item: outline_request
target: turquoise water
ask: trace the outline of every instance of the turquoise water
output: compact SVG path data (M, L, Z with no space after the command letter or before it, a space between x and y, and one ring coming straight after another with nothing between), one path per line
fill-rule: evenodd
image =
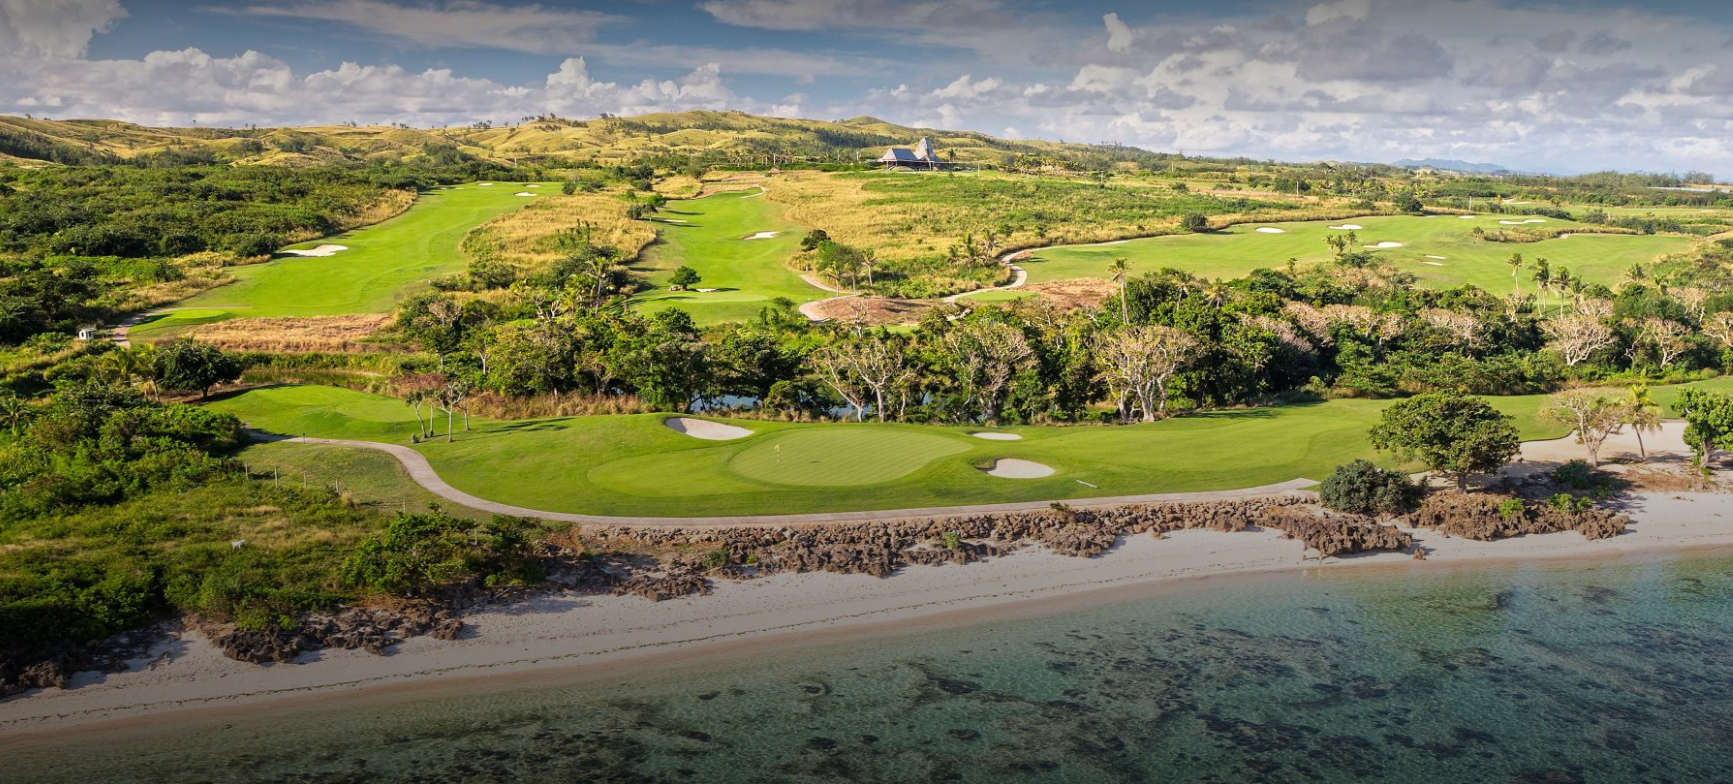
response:
M163 730L121 742L74 735L56 749L4 753L7 782L1055 782L1733 782L1733 554L1714 557L1657 556L1611 563L1353 573L1350 569L1245 581L1221 579L1082 611L790 650L621 682L547 683L540 688L249 718L210 730Z

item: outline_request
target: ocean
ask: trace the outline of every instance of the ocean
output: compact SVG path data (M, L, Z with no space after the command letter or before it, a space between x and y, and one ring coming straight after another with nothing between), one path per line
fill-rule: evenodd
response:
M624 678L549 677L533 687L490 688L484 679L460 693L335 700L329 708L252 712L213 727L166 721L120 738L74 729L58 745L4 753L5 782L452 782L1427 782L1733 782L1733 553L1633 556L1617 560L1458 567L1331 569L1253 578L1214 578L1012 620L959 620L949 626L793 646Z

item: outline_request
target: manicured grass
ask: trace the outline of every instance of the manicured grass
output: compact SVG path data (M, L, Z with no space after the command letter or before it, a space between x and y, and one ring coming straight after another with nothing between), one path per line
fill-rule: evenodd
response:
M1630 266L1689 249L1696 240L1681 236L1577 235L1532 243L1499 243L1473 239L1468 232L1477 226L1491 232L1524 228L1504 225L1500 221L1525 221L1527 216L1479 215L1467 220L1454 217L1379 216L1333 221L1236 225L1222 232L1158 237L1104 245L1042 249L1020 265L1029 272L1030 283L1083 278L1108 278L1107 268L1114 258L1123 256L1132 263L1134 276L1170 266L1209 279L1238 279L1259 268L1281 269L1293 258L1303 265L1330 261L1334 252L1324 241L1329 235L1347 233L1328 228L1337 225L1359 225L1358 238L1368 249L1380 242L1400 242L1404 247L1372 251L1419 278L1423 285L1442 288L1473 284L1500 296L1512 291L1512 273L1505 261L1512 253L1521 253L1529 264L1519 274L1522 291L1533 292L1533 259L1547 257L1554 269L1567 266L1572 274L1592 283L1615 284ZM1584 224L1548 218L1530 228L1581 228ZM1280 234L1258 232L1259 227L1281 229Z
M467 259L458 248L466 232L494 217L529 204L536 199L514 196L526 187L523 183L499 183L486 187L471 184L422 194L405 214L372 226L292 247L306 250L330 243L349 248L329 257L306 258L284 256L265 263L232 269L236 281L177 303L177 309L133 328L132 335L146 337L189 326L233 318L302 317L390 312L400 301L427 289L429 280L464 269Z
M1388 401L1342 400L1317 404L1212 413L1135 426L1023 427L1006 429L1024 435L1024 441L998 442L973 438L965 428L905 425L738 422L755 433L737 441L709 442L676 433L661 424L666 415L615 416L509 422L475 421L471 432L458 432L455 444L436 441L416 446L451 485L484 498L549 511L677 517L887 509L1242 488L1306 478L1321 480L1336 466L1360 456L1391 463L1369 447L1364 436ZM258 389L211 403L269 432L407 444L416 424L408 407L396 400L335 388L302 386ZM1516 417L1526 439L1560 438L1566 429L1538 420L1544 395L1493 399L1494 405ZM1056 475L1035 481L990 477L977 468L999 458L1021 458L1055 467ZM1678 388L1658 388L1653 393L1663 407L1674 401ZM1733 379L1718 379L1704 385L1733 390Z
M797 251L805 229L783 217L784 207L766 199L759 190L719 193L702 199L673 201L663 210L657 224L660 240L646 250L636 270L646 275L655 287L632 300L643 311L652 312L676 306L688 311L699 325L750 320L773 298L785 297L800 304L834 295L805 283L786 263ZM668 281L674 270L687 265L700 273L702 280L695 288L718 291L668 291ZM777 232L773 238L745 239L763 232Z

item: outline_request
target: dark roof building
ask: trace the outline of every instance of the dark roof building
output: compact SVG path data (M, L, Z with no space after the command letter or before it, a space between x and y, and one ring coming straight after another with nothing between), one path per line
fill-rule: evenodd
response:
M934 152L929 138L922 136L912 150L905 148L889 148L878 162L890 166L928 167L933 168L949 165L946 161L941 160Z

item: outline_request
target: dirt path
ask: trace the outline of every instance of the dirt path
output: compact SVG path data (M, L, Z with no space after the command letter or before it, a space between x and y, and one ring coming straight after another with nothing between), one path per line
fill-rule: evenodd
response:
M1015 273L1014 281L1009 284L946 296L942 301L948 304L956 304L960 298L989 292L1021 289L1027 284L1028 274L1026 270L1012 261L1017 258L1028 253L1028 251L1016 251L1005 255L999 261Z
M454 488L441 478L421 453L407 446L361 441L302 437L285 438L253 433L255 441L296 443L350 447L381 451L396 457L414 481L428 491L445 499L485 512L554 521L587 524L692 527L767 526L798 524L836 524L900 519L1043 510L1052 506L1049 501L853 512L776 515L676 518L607 516L552 512L499 503L478 497ZM1213 501L1290 494L1318 484L1311 479L1297 479L1288 482L1238 490L1138 495L1065 500L1066 505L1084 508L1144 503Z
M171 312L186 310L198 310L204 308L189 308L168 307L153 309L130 315L114 326L110 334L110 340L120 347L125 348L130 347L129 333L131 328L152 317ZM243 309L238 307L224 308L230 310Z
M852 291L836 287L813 273L801 273L800 277L808 284L822 290L838 294L839 296L804 303L799 306L798 310L812 322L821 323L828 320L822 314L820 307L826 303L858 296L859 292Z

